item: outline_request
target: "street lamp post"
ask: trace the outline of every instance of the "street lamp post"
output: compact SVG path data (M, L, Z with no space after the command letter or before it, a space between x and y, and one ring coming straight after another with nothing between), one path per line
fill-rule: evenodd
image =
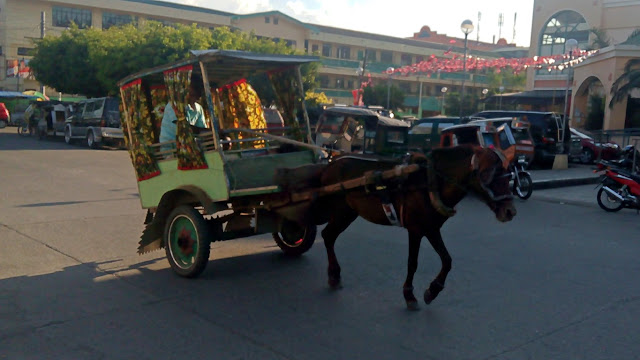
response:
M567 66L568 69L567 74L567 79L565 91L565 100L563 116L561 123L561 126L558 130L558 138L561 143L561 149L564 153L564 131L569 113L570 109L569 104L569 89L571 88L573 69L571 62L573 58L573 53L578 44L577 40L573 39L568 39L565 43L565 54L568 50L570 60Z
M448 88L446 87L442 87L441 89L442 95L441 110L441 114L444 115L445 115L445 95L448 90Z
M489 89L485 88L482 90L483 98L483 110L487 109L486 108L486 97L489 91Z
M499 89L500 94L499 101L499 110L501 110L502 104L502 95L505 89L504 86L500 86Z
M389 110L390 110L390 95L391 81L393 73L395 69L392 67L388 67L387 70L388 77L387 96L387 100L386 109Z
M467 48L468 40L468 35L474 30L474 26L471 20L467 20L469 19L463 21L461 25L461 29L465 36L464 40L464 47L463 70L463 75L461 87L460 104L460 111L459 115L461 119L463 115L463 106L465 91L466 68L468 47Z
M422 117L422 91L423 85L422 80L418 75L419 86L418 105L417 117L420 118Z

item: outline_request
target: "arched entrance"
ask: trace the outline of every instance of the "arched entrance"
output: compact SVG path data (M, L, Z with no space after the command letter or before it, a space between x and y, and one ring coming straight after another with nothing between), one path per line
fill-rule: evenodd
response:
M585 79L577 88L576 92L573 97L574 102L573 106L572 126L578 128L582 128L588 130L599 130L603 129L605 112L606 94L605 88L601 80L595 76L590 76Z

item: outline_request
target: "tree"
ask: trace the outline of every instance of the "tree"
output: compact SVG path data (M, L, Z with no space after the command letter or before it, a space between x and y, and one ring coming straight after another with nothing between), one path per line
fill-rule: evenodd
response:
M617 103L627 98L633 89L640 87L640 58L628 60L625 66L623 72L614 82L610 92L612 96L608 106L611 108Z
M594 36L594 37L590 45L591 49L601 49L607 47L611 45L611 40L606 31L606 30L601 29L595 27L590 29L590 31Z
M394 85L392 84L389 89L387 84L378 84L373 86L368 86L364 88L363 101L366 105L375 105L387 107L387 97L389 93L389 109L397 109L403 106L405 96L403 91Z
M147 21L142 24L130 24L119 27L112 27L104 31L92 28L82 30L73 25L58 37L46 37L36 42L35 53L30 65L38 81L61 92L79 94L95 97L118 94L117 82L129 74L148 68L187 58L191 49L229 49L250 51L260 53L294 54L295 50L287 46L284 41L275 42L268 39L259 39L252 33L248 34L221 27L212 30L198 27L194 24L189 26L185 25L167 26L155 21ZM314 89L316 84L317 63L303 66L303 78L305 89ZM256 80L259 88L261 80ZM266 103L270 100L261 99Z

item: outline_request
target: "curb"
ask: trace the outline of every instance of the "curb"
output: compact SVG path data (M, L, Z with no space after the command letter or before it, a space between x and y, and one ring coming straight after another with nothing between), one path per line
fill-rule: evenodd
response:
M567 178L561 179L543 180L533 181L533 189L535 190L555 188L582 185L595 184L600 181L600 177L585 177L581 178Z

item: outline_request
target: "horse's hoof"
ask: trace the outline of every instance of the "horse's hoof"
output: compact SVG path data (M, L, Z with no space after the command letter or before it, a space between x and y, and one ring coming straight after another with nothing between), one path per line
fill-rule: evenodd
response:
M424 294L424 302L428 305L432 302L435 298L436 297L432 296L431 292L427 289Z
M407 308L407 310L412 311L416 311L420 310L420 308L417 301L408 301L406 302Z
M328 284L331 290L338 290L342 288L342 285L340 279L329 279Z

